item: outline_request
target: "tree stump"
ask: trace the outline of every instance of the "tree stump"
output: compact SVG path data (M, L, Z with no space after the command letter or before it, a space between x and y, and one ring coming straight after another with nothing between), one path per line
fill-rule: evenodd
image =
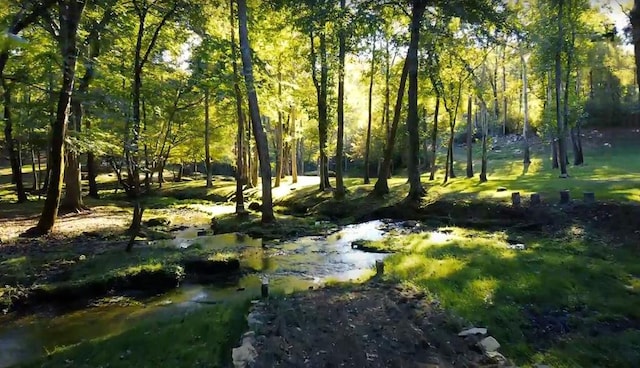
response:
M590 204L595 203L595 193L593 192L584 192L583 194L583 198L584 202Z
M512 205L515 207L520 206L521 202L521 197L519 192L513 192L511 196L512 201Z
M560 204L566 204L570 203L570 194L569 190L562 190L564 191L560 191Z
M541 203L541 197L539 193L532 193L530 197L530 205L534 205L533 206L542 204Z
M384 261L380 260L376 260L375 264L376 270L376 276L382 276L384 273Z

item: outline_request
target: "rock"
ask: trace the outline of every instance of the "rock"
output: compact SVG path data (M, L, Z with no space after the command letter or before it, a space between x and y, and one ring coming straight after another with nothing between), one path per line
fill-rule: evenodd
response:
M541 202L541 198L539 193L532 193L530 197L530 205L539 205Z
M263 324L263 322L260 317L258 312L254 311L247 315L247 323L250 329L255 330L257 326L258 327Z
M244 344L239 347L232 350L232 354L233 366L236 368L244 368L249 366L254 363L257 357L257 353L254 347L250 344Z
M516 244L509 244L508 247L507 245L508 249L517 250L525 250L526 248L526 246L524 244L520 243Z
M482 350L482 351L486 353L489 352L493 352L497 351L500 347L499 343L494 337L490 336L483 339L479 342L478 341L478 345Z
M145 225L149 227L169 226L170 222L168 219L164 218L152 218L144 222Z
M402 223L402 226L406 228L413 228L417 226L418 224L418 222L414 220L407 220Z
M197 231L197 235L198 237L202 236L206 236L207 235L207 231L205 230L199 230Z
M544 364L536 364L535 363L534 368L551 368L551 366Z
M485 356L491 360L491 362L499 365L503 364L507 362L507 359L500 353L496 351L489 351L485 353Z
M505 187L497 187L496 191L499 192L503 192L507 191L507 188Z
M465 337L470 335L474 335L478 334L485 335L487 334L487 329L485 328L480 328L472 327L474 328L467 329L462 331L458 333L458 336L463 337Z
M250 211L251 210L254 211L259 212L262 210L262 206L260 203L253 201L255 202L251 202L248 207Z

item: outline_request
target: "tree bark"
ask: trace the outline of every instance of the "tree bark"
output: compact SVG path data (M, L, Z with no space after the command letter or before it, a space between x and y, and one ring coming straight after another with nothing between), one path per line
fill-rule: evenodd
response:
M481 167L480 182L482 183L487 182L488 178L487 177L487 144L488 126L487 109L485 104L483 102L482 107L482 114L481 112L482 120L482 154Z
M209 88L205 88L204 108L205 116L205 134L204 138L205 158L206 182L206 188L213 188L212 177L211 163L210 144L210 100ZM242 114L239 115L242 116Z
M13 135L13 121L11 113L12 100L10 87L5 77L0 75L3 89L4 117L5 124L4 131L6 146L9 156L12 174L12 181L16 186L17 202L22 203L27 201L27 197L22 176L22 169L19 158L18 151Z
M558 130L558 151L560 158L559 163L561 172L560 177L564 178L568 177L566 157L566 132L564 118L564 114L562 108L561 89L562 91L562 77L561 54L563 47L563 41L564 37L563 32L563 0L559 0L558 5L559 3L558 21L557 19L559 34L558 39L558 43L555 55L555 76L556 98L556 111Z
M275 130L276 152L276 164L275 171L276 171L274 187L279 187L281 183L281 180L283 172L284 155L283 118L283 114L281 106L282 102L282 85L281 64L279 61L278 66L278 99L279 103L278 108L278 117L277 126Z
M55 223L61 198L63 170L64 166L64 143L69 115L69 110L73 88L78 50L77 49L77 32L80 19L86 3L78 0L59 0L60 43L63 62L62 74L62 84L59 96L55 122L52 128L50 157L52 165L49 185L42 213L36 228L38 233L43 234L50 232Z
M292 105L290 109L290 119L291 121L290 126L291 148L291 168L292 184L296 184L298 181L298 142L296 124L296 114L295 107Z
M438 119L440 103L440 97L438 94L436 97L436 103L434 115L434 120L431 137L431 168L429 180L432 181L435 179L436 165L437 140L438 126Z
M256 90L254 84L251 55L251 51L249 41L247 23L247 9L246 0L238 0L238 11L240 46L243 65L243 72L245 80L254 135L259 156L260 166L260 171L262 179L262 223L272 223L275 219L273 211L271 185L271 171L269 159L268 146L267 138L262 126Z
M472 98L470 95L468 98L467 121L467 163L466 174L467 178L472 178L474 175L473 168L472 143L473 145L472 114Z
M375 43L376 39L374 35L372 49L369 87L368 104L368 114L367 131L365 147L364 168L364 184L369 184L370 182L369 171L370 173L370 154L371 138L372 116L372 108L373 88L374 82L375 60L375 50L376 52Z
M528 139L529 122L528 105L528 85L527 66L525 58L521 49L520 54L522 67L523 97L524 106L523 129L523 163L526 169L531 162L530 157L530 149Z
M317 57L315 51L315 38L313 32L310 33L311 49L311 57L312 77L316 91L317 96L318 116L319 148L320 153L318 169L318 174L320 178L319 190L323 191L331 188L328 175L328 158L326 153L328 122L327 88L328 80L328 65L327 56L326 37L323 28L319 36L320 68L320 79L318 80L316 68ZM323 23L322 27L326 26Z
M419 0L412 1L411 34L409 47L407 56L409 85L408 90L408 111L406 124L409 138L408 163L408 178L410 187L407 199L413 201L417 201L426 193L420 181L419 160L419 121L417 101L418 97L418 51L421 21L426 7L426 2Z
M408 75L408 55L403 67L403 68L398 89L398 93L394 110L393 120L389 129L389 133L387 139L384 150L383 163L373 190L371 194L378 196L382 196L389 193L388 180L391 170L392 158L398 126L401 114L402 105L404 98L406 83Z
M640 0L634 0L634 5L629 15L632 33L632 41L634 49L634 56L636 71L636 81L638 88L638 97L640 101Z
M243 186L247 179L244 162L244 156L245 148L243 143L245 134L244 119L244 113L242 107L242 95L239 80L237 60L237 49L235 37L235 28L234 1L230 0L229 5L230 3L231 47L232 63L235 99L236 105L237 129L237 149L236 164L237 168L236 177L236 206L235 210L237 216L242 217L246 215L244 204L244 199ZM210 167L208 170L208 178L210 175Z
M344 92L345 67L346 47L346 32L344 29L345 25L344 23L338 32L339 44L339 56L338 54L339 63L338 78L337 125L336 161L336 189L334 193L334 197L339 200L345 198L345 189L343 176L344 166L344 162L343 158L344 154ZM340 0L340 8L342 12L346 12L346 0ZM342 22L346 22L345 18Z

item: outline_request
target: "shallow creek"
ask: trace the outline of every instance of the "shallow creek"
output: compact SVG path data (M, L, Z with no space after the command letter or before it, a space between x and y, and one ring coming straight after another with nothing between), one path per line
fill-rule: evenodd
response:
M239 258L242 266L258 272L241 277L236 283L222 285L210 285L185 284L171 292L145 300L139 305L124 306L116 305L93 307L58 315L33 315L15 320L4 317L0 318L0 368L4 368L46 354L54 349L101 337L120 333L145 320L168 318L194 308L202 308L214 303L257 297L260 293L261 277L268 277L271 290L288 293L321 284L328 279L345 280L356 279L370 271L376 260L383 259L387 254L369 253L353 249L350 244L357 239L377 240L382 238L388 230L399 225L374 221L348 226L326 237L303 237L290 241L270 242L263 248L261 240L235 234L226 234L210 236L198 236L199 228L190 228L176 233L176 238L170 241L177 247L184 248L195 245Z

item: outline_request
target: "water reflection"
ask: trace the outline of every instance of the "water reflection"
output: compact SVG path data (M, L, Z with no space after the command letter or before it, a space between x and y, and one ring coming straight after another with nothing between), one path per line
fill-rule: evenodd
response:
M120 333L143 320L168 317L195 308L202 308L211 304L256 297L260 295L260 275L266 275L270 281L270 289L275 292L288 293L309 288L330 278L340 280L356 279L369 271L377 259L385 258L385 254L366 253L351 248L351 242L361 239L372 240L381 239L385 233L379 220L361 224L348 226L327 237L305 237L290 241L266 243L241 234L226 234L210 236L198 236L204 229L191 228L179 231L170 243L179 248L186 248L197 244L207 250L235 255L240 258L242 266L258 272L245 276L232 285L220 286L186 285L166 294L147 300L142 305L96 307L56 316L33 316L15 321L0 321L0 368L4 368L28 359L36 357L54 349L92 339Z

